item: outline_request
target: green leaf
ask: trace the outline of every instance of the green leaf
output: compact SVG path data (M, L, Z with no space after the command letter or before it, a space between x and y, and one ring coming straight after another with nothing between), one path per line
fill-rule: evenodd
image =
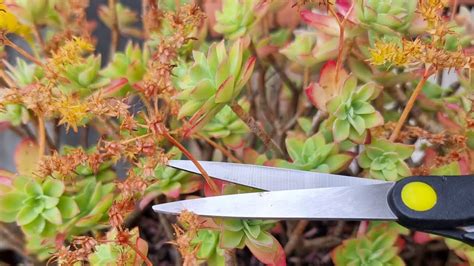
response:
M223 225L225 230L234 231L239 231L243 230L243 224L242 220L236 219L224 219L223 221Z
M304 145L303 141L297 138L287 138L285 141L287 150L290 156L293 161L299 161L303 160L302 156L303 148L304 150Z
M44 208L48 209L54 207L58 204L59 200L58 198L49 197L47 196L43 196Z
M336 119L333 125L333 131L334 139L337 143L338 142L342 141L348 138L350 133L350 125L348 121L344 120Z
M221 234L220 244L221 248L226 249L232 249L238 247L242 241L245 235L243 231L238 231L236 232L224 230Z
M25 192L30 196L34 196L43 195L43 190L39 183L32 179L31 181L26 184L25 188Z
M30 223L37 218L39 214L32 209L26 206L19 211L17 216L16 218L17 224L21 226L22 225L28 224Z
M23 226L22 227L23 231L28 235L37 235L41 234L44 229L46 225L46 222L43 217L39 215L37 218L30 223Z
M349 165L353 158L353 156L348 154L335 154L337 155L332 155L327 158L325 162L329 167L329 171L332 173L336 173L341 171L343 170Z
M57 208L58 208L63 218L68 219L73 217L78 214L79 214L80 210L77 204L72 197L68 197L64 196L59 199L59 203L57 204Z
M233 97L234 89L234 76L229 76L219 87L216 93L215 102L218 103L227 103L231 101Z
M65 187L63 182L57 179L48 178L42 185L44 194L48 196L55 197L59 197L63 194Z
M1 211L8 212L12 212L19 211L23 206L23 200L25 200L25 196L26 195L15 192L11 192L0 196L0 207Z
M0 211L0 221L7 223L10 223L16 221L16 217L18 212L14 211L15 212L8 212L1 210Z
M58 208L56 207L54 207L43 211L42 215L45 219L53 224L59 225L62 224L62 217L60 212Z

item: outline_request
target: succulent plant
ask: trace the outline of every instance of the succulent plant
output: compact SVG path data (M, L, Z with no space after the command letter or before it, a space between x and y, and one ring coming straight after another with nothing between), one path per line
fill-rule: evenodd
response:
M194 192L201 187L201 179L200 177L185 171L180 171L174 168L169 167L161 165L158 165L154 170L156 181L148 187L146 191L147 195L145 198L154 198L160 194L164 194L171 198L177 198L181 194L185 194ZM168 153L168 155L173 155L170 159L181 159L182 154L175 146Z
M0 111L0 122L8 122L15 126L18 126L23 123L27 123L28 122L30 117L29 114L28 110L22 105L18 104L6 104L4 108L4 110Z
M317 64L336 57L337 55L337 38L328 36L312 31L301 30L295 32L295 37L294 41L290 43L279 51L292 61L304 67L311 67Z
M285 256L282 248L278 241L267 231L274 226L274 222L268 220L224 219L222 222L222 227L220 237L220 247L224 249L242 248L246 245L254 255L262 262L266 264L279 265L285 261Z
M219 248L218 243L219 245L219 235L220 235L218 231L209 230L205 229L200 229L197 233L196 237L190 241L192 245L197 248L196 258L200 260L205 260L209 266L225 265L224 253L223 249Z
M63 182L49 177L43 181L39 181L32 178L22 177L16 177L10 191L0 196L0 219L5 222L11 222L15 221L27 235L35 235L50 236L56 232L55 227L62 225L65 219L71 218L79 213L79 208L74 198L64 195L65 190L65 186Z
M137 253L134 249L127 245L121 245L112 241L116 240L117 232L115 229L107 232L107 238L110 242L99 245L95 247L95 252L89 255L88 259L91 265L142 265L143 263L143 259ZM130 244L135 246L145 257L148 252L148 246L147 242L139 237L139 232L138 228L134 228L129 232L131 236L129 240Z
M404 0L357 0L355 4L355 10L357 17L363 26L384 34L395 34L398 32L406 31L410 26L414 17L418 1Z
M249 132L249 128L232 110L229 106L225 106L208 124L202 128L201 133L202 131L205 135L219 139L227 146L235 148L240 147L243 143L243 136ZM240 104L246 112L250 107L250 103L247 101L240 101L239 105Z
M213 43L209 48L207 57L201 52L193 51L194 64L188 70L178 83L178 86L182 89L177 98L185 102L181 108L178 115L179 118L192 115L190 122L191 128L188 132L201 126L222 109L227 104L233 101L240 93L243 87L249 79L253 70L255 63L255 58L245 56L244 51L248 44L248 40L239 39L235 41L227 54L224 42L217 44Z
M380 87L373 83L367 83L361 87L357 87L357 79L353 74L347 78L339 95L331 99L327 104L327 109L330 114L330 118L334 140L338 142L349 139L357 143L362 143L366 138L368 129L381 125L384 121L381 115L370 103L370 101L376 98L380 92Z
M383 180L391 181L395 181L408 176L411 174L410 169L404 161L411 156L414 150L414 146L399 143L395 143L382 139L374 139L370 145L366 145L365 150L359 155L358 162L361 167L367 170L370 177Z
M252 28L265 13L268 7L268 4L257 0L222 0L222 10L216 12L216 24L214 27L215 31L224 35L228 39L233 40L241 37L248 33Z
M15 66L10 65L8 62L5 63L8 70L7 73L17 84L20 88L31 84L43 76L42 70L34 64L29 64L25 61L21 59L17 58Z
M288 137L286 140L286 146L292 162L288 162L282 160L277 163L281 166L295 169L328 173L334 173L343 170L352 160L354 156L349 153L340 153L339 150L338 144L327 141L322 133L318 133L304 140L297 137Z
M130 85L132 85L137 82L141 81L146 71L147 64L149 57L148 49L141 50L139 46L129 42L125 48L124 52L116 52L113 59L105 69L100 72L102 76L112 79L123 78L127 79ZM128 85L121 90L126 91L132 88Z
M334 264L338 266L347 265L384 265L399 266L406 265L398 255L399 249L395 246L394 246L398 238L396 231L388 230L383 226L379 226L370 230L365 236L344 241L342 245L338 246L332 253L332 257Z
M117 3L115 6L118 26L121 32L126 33L129 29L133 29L133 25L138 21L137 13L125 6L121 3ZM113 16L111 10L108 6L104 5L99 8L98 17L108 26L106 27L112 28L113 22Z
M100 76L99 72L101 65L101 56L90 56L82 63L70 65L67 65L64 70L64 74L70 82L66 84L62 84L61 90L67 93L79 93L82 95L89 95L92 91L105 86L111 81L107 78Z

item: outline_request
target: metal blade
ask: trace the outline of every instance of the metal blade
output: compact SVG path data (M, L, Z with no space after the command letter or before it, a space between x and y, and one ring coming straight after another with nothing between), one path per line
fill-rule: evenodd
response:
M387 196L394 183L360 186L279 191L252 193L220 196L187 200L156 205L152 208L157 212L172 214L177 214L184 210L188 210L200 216L255 219L301 219L324 220L396 220L397 218L391 211L387 202Z
M385 181L331 174L280 168L255 165L230 163L206 161L198 161L210 176L222 180L255 188L270 191L316 188L334 187L364 185L368 185L385 183ZM168 166L194 173L200 174L200 172L191 160L169 160Z

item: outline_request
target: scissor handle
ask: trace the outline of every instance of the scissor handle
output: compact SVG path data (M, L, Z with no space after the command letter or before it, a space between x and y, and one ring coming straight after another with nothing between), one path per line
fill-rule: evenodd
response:
M474 233L466 230L461 227L474 226L474 176L413 176L401 180L395 183L390 192L388 198L388 202L391 209L398 218L401 225L416 230L423 231L453 238L474 245Z

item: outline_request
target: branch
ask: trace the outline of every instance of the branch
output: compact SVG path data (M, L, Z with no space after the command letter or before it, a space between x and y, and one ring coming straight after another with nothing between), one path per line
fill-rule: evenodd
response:
M108 0L109 10L110 8L111 14L111 20L112 24L111 25L111 33L110 54L109 59L110 61L113 57L118 47L118 45L120 34L119 30L117 13L117 9L116 4L117 6L117 0Z
M284 153L281 149L274 141L265 131L261 125L256 122L254 118L249 115L237 102L233 102L230 106L232 110L236 113L239 118L245 122L252 132L260 138L267 149L272 149L279 157L283 157Z
M403 111L389 140L391 141L395 141L397 139L398 135L406 120L410 112L413 107L416 100L423 87L423 86L431 74L431 71L428 69L426 69L422 78L415 89L410 97L408 102Z

